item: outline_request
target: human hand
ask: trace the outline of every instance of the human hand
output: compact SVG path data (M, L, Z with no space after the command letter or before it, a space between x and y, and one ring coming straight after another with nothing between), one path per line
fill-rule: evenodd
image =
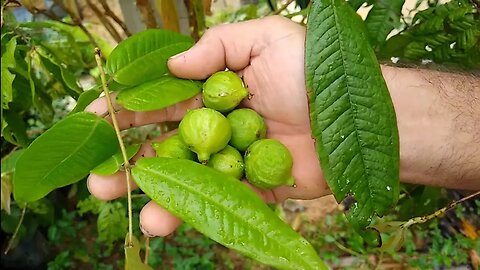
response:
M279 17L269 17L262 19L216 27L209 30L195 46L186 52L169 59L169 69L175 75L182 78L197 79L205 79L215 72L227 68L240 74L249 90L251 98L242 102L241 106L252 108L264 117L268 128L267 137L277 139L287 146L291 153L294 161L292 173L296 181L296 188L284 186L270 190L260 190L252 187L266 202L280 202L288 198L301 199L311 199L330 193L321 172L311 133L307 96L304 75L304 54L305 28L287 19ZM163 110L143 113L120 110L117 117L121 127L125 128L166 121L180 121L187 109L201 107L201 98L198 96ZM140 220L143 231L152 236L169 234L180 224L179 220L161 208L153 202L149 202L141 211ZM93 195L104 200L110 200L122 196L126 191L125 176L123 172L110 176L89 175L88 188ZM105 101L99 100L90 106L89 110L100 114L105 111ZM154 156L154 151L146 143L133 160L143 156Z

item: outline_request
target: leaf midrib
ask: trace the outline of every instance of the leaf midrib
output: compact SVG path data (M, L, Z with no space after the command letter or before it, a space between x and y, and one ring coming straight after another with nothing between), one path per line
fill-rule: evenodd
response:
M172 182L177 184L177 185L182 187L191 192L201 198L203 198L211 203L211 204L219 206L219 209L224 209L226 213L230 213L230 215L236 217L235 222L243 223L247 225L261 235L263 235L267 238L278 244L279 247L288 247L290 246L280 242L274 238L268 237L268 232L270 231L264 232L257 228L256 224L252 224L245 220L240 216L233 212L229 211L229 209L225 207L217 201L213 200L199 192L195 189L188 185L184 184L180 181L175 181L174 177L163 175L153 170L149 171L146 169L142 169L147 172L151 172L156 175L160 177L164 177L168 179ZM297 256L297 252L293 252L294 257L300 258L300 261L304 262L306 266L310 266L308 262L301 256Z
M365 164L363 147L361 145L361 140L356 121L357 117L357 112L356 107L352 101L351 96L349 82L349 76L347 73L346 66L347 68L346 61L344 55L344 51L343 40L340 35L338 29L342 28L341 27L338 20L337 11L333 3L332 8L335 17L336 33L340 48L340 54L343 67L343 76L345 76L345 82L348 94L348 99L352 109L354 115L353 119L353 123L356 135L356 140L360 150L362 166L364 169L366 181L367 183L368 193L373 200L375 200L375 196L371 196L373 195L371 184L371 174L368 172L370 171ZM331 1L334 2L336 0Z
M47 173L44 177L40 179L39 183L44 183L45 180L48 179L51 174L59 167L69 159L75 154L76 154L79 149L83 147L86 142L90 140L91 136L94 132L101 121L102 120L99 120L95 119L95 123L92 128L88 135L85 138L79 146L78 146L67 156L60 162Z

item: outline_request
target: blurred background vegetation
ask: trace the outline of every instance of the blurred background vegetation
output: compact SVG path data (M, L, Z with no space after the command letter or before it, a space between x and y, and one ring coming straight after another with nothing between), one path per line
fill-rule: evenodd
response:
M308 0L64 0L34 0L14 1L2 0L1 5L1 66L2 70L1 145L1 234L2 244L1 267L7 269L123 269L123 241L127 228L126 198L103 203L90 196L86 188L85 180L55 191L39 201L23 206L12 200L11 193L16 160L31 141L69 113L80 111L100 95L98 72L93 55L94 47L100 47L105 58L116 44L131 35L147 28L162 28L183 33L197 39L210 27L225 23L237 22L272 15L282 15L305 25L309 4ZM369 247L348 225L342 213L349 207L348 201L338 204L331 195L312 201L289 201L271 207L287 222L313 244L320 255L335 269L478 269L480 262L480 199L474 198L447 212L443 217L403 230L382 233L385 245L383 249ZM480 67L480 2L472 0L437 1L373 0L350 0L350 4L363 17L373 49L384 64L477 72ZM170 236L150 239L148 263L157 269L269 269L209 240L186 224ZM376 224L394 220L403 220L429 214L466 195L464 192L428 187L403 185L399 205L385 217L374 220ZM128 130L123 134L128 143L142 142L174 127L176 122ZM133 205L135 235L142 237L138 227L138 212L148 200L141 192L135 191Z

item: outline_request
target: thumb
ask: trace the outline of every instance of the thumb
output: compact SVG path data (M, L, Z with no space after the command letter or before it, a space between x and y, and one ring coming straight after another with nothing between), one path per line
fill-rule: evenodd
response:
M219 26L209 29L198 42L190 49L169 59L168 66L171 73L178 77L193 79L205 79L215 72L226 69L237 71L244 69L250 63L250 59L258 54L266 42L266 33L269 27L265 19L259 19L240 23Z

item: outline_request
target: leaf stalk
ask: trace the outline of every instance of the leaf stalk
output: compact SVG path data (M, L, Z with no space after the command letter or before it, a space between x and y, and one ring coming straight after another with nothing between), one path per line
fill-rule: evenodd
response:
M131 168L124 143L121 135L119 127L114 108L112 102L107 84L106 76L103 67L101 57L101 52L99 48L95 48L95 58L99 69L104 93L107 101L107 105L117 137L121 151L124 162L127 186L128 217L128 246L133 246L133 238L132 205L131 186L130 182L131 178Z

